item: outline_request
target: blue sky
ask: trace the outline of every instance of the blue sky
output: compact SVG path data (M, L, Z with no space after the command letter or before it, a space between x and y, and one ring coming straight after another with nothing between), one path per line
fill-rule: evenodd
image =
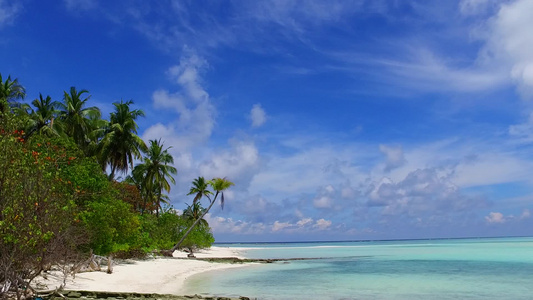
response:
M92 104L100 106L107 117L115 101L132 99L147 115L139 122L142 139L162 139L173 155L179 172L170 196L175 207L182 210L192 199L185 195L193 178L226 176L237 185L228 192L225 210L215 207L209 217L217 241L278 241L379 239L516 235L531 235L533 202L533 34L533 0L496 1L486 0L436 1L335 1L282 1L122 1L68 0L62 1L0 0L0 73L14 76L27 88L28 103L42 93L58 101L70 86L90 90Z

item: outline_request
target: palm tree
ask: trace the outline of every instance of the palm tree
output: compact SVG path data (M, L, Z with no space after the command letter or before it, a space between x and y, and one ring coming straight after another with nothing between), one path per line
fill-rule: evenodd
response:
M86 156L96 156L97 160L102 167L103 172L105 172L106 160L102 153L103 144L101 142L105 135L108 128L109 121L101 118L97 115L91 115L88 119L88 125L87 144L85 150Z
M111 113L110 120L106 133L101 142L101 153L103 166L111 165L111 173L109 177L113 179L116 171L126 172L129 164L133 170L133 160L141 157L141 151L147 152L147 147L143 140L137 134L138 124L134 121L139 117L144 115L143 110L130 110L130 106L134 101L123 102L121 99L121 102L112 103L115 107L115 112Z
M87 147L89 143L89 134L94 128L90 125L92 124L91 119L100 119L100 110L96 107L85 107L90 97L90 95L84 98L84 94L89 92L86 90L77 91L75 87L70 87L70 93L64 92L64 97L63 102L58 105L60 109L60 116L65 128L65 133L69 136L73 138L75 142L79 145L81 149L87 152Z
M193 205L197 203L203 196L207 196L208 197L213 194L208 188L209 187L208 182L205 181L204 177L199 177L195 179L194 178L192 185L193 185L187 195L195 195L195 197L193 201Z
M221 205L223 209L224 203L224 191L230 187L234 185L234 183L230 181L225 178L215 178L207 182L211 187L215 193L213 200L208 194L203 194L208 198L210 202L209 206L203 213L200 218L197 219L185 233L177 244L168 252L164 253L165 254L170 255L179 248L181 244L194 228L195 226L199 224L212 207L216 201L219 195L221 195ZM193 186L196 181L196 179L193 183Z
M10 76L4 81L0 72L0 113L5 113L9 110L10 102L16 101L18 99L22 99L26 96L25 88L19 84L18 79L12 80Z
M208 226L208 222L205 219L201 218L206 209L202 207L201 203L197 202L190 205L189 204L185 210L184 209L183 215L189 222L194 223L196 220L201 219L198 225L201 226Z
M56 108L59 104L58 102L52 100L50 96L43 98L42 94L39 94L39 98L32 101L32 105L36 108L29 111L29 124L27 130L27 136L28 138L35 133L48 136L58 136L59 134L54 123L55 118L59 112Z
M149 140L150 146L147 151L142 163L136 166L132 172L134 177L142 178L142 187L145 195L143 213L146 208L146 200L152 200L155 195L156 209L156 213L159 217L159 209L162 198L162 189L169 193L170 189L170 183L175 184L175 179L171 176L177 174L177 169L169 164L173 164L173 157L168 151L169 148L164 149L161 140Z

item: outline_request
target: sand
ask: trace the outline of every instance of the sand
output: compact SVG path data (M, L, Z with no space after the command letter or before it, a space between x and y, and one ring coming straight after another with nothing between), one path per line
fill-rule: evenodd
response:
M212 263L191 259L159 258L154 259L130 261L114 265L112 274L106 274L107 267L103 267L101 272L88 272L76 274L75 277L69 276L66 281L65 289L70 290L105 291L110 292L127 292L150 293L182 295L185 280L193 275L207 271L245 267L251 264L240 264ZM241 249L226 247L213 247L195 254L197 258L214 257L236 257L243 258ZM40 278L35 281L34 285L46 289L53 289L60 284L63 278L57 273L48 275L48 279ZM173 257L187 258L186 253L175 251Z

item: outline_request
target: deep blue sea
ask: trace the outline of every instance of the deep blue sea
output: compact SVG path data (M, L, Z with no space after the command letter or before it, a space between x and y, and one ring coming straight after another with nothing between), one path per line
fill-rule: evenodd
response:
M259 299L358 299L365 300L468 299L472 300L533 299L533 237L523 238L496 238L346 242L316 243L296 243L240 244L216 245L246 248L244 256L252 258L291 258L304 257L321 259L260 264L229 270L209 272L196 275L186 281L187 294L195 294L237 296L241 295Z

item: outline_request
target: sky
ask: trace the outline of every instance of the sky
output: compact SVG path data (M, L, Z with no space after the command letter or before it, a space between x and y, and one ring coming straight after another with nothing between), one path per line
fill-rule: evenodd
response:
M0 74L17 78L26 90L28 103L41 93L61 102L63 93L72 86L90 91L90 104L99 106L107 119L115 101L130 100L147 115L138 121L140 135L146 141L160 138L173 156L178 173L169 197L175 209L184 209L193 198L186 195L194 177L226 177L236 185L227 191L224 209L216 205L207 216L217 242L306 241L507 236L533 235L533 33L533 0L437 0L433 1L393 0L261 0L133 1L73 0L56 1L0 0Z

